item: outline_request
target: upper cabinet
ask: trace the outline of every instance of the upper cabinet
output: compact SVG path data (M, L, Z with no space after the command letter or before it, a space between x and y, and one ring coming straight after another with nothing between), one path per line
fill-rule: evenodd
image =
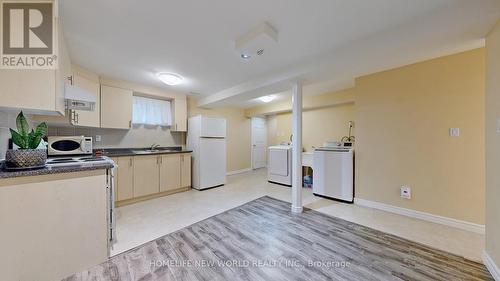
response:
M59 52L58 61L59 69L23 70L0 69L0 109L21 109L28 113L38 114L65 115L64 94L64 79L71 74L69 57L64 42L63 36L59 36ZM60 34L62 34L61 24L58 24Z
M185 96L181 97L176 97L173 101L174 109L173 118L173 122L171 130L173 131L180 132L187 132L187 101Z
M100 86L98 77L92 79L92 75L84 76L76 71L74 73L71 77L72 84L84 90L91 95L95 96L96 100L95 107L93 111L78 110L70 110L70 120L71 124L76 126L91 127L100 127Z
M101 87L101 127L105 128L124 129L129 129L131 126L133 99L133 92L130 90L103 85Z

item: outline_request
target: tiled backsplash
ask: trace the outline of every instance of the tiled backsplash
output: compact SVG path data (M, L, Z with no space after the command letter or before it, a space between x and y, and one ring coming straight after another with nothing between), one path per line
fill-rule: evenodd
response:
M94 147L99 148L109 148L148 147L155 143L164 146L181 146L185 145L185 138L183 133L171 133L170 129L168 128L156 126L147 127L141 126L135 126L129 130L90 128L66 127L53 127L49 126L48 136L70 136L81 135L93 137ZM97 135L101 136L101 141L97 142L95 137Z

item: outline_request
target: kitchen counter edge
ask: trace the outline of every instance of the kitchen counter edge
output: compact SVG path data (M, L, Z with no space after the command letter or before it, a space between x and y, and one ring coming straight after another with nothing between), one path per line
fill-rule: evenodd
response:
M20 171L6 171L0 168L0 180L3 179L11 178L26 177L44 175L53 174L68 173L86 171L104 169L109 169L115 166L111 163L101 163L97 164L91 164L79 165L63 167L47 167L39 169L28 170Z
M171 154L176 154L191 153L194 151L188 150L182 150L180 151L162 151L146 153L135 153L131 151L132 152L108 152L103 154L103 156L110 157L117 157L136 156L147 156L152 155Z

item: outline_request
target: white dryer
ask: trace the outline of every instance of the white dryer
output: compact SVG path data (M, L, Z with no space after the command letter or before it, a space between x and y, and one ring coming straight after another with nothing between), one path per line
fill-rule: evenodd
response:
M292 146L288 145L280 145L276 146L272 146L268 147L268 182L275 183L288 186L292 186Z

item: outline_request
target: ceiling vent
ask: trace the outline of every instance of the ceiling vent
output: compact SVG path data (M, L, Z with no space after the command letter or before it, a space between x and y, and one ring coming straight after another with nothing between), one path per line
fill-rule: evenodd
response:
M265 22L260 24L253 28L245 34L239 37L235 42L235 48L238 53L242 59L247 60L253 57L257 56L261 56L265 53L270 53L268 52L277 47L278 37L278 33L269 23Z

